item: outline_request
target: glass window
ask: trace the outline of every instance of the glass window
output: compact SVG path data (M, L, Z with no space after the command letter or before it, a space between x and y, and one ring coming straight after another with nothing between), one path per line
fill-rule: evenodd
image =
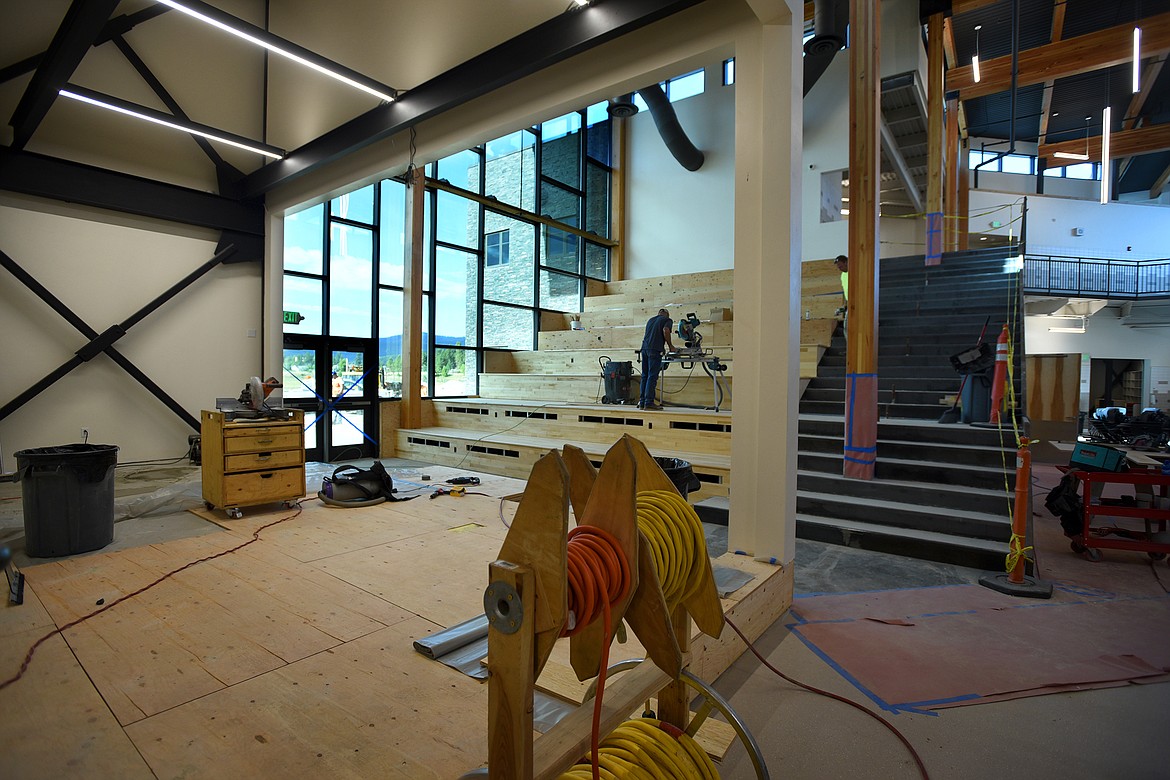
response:
M543 244L542 265L574 273L578 273L580 269L580 255L579 240L577 236L562 230L546 226L542 228Z
M486 170L485 195L495 197L502 202L530 211L535 209L536 178L535 159L536 134L529 130L523 130L488 142L486 146Z
M502 230L486 234L484 239L485 247L485 266L489 267L501 265L506 265L509 261L509 230Z
M286 217L284 223L284 270L302 272L317 275L323 274L323 224L324 204L319 204Z
M368 224L372 224L374 220L373 210L374 190L374 184L352 192L344 194L332 200L330 214L334 216Z
M463 151L453 155L440 159L437 164L438 172L437 179L446 180L453 185L476 193L480 193L480 153L475 149Z
M586 275L593 278L605 280L609 280L609 261L610 253L608 248L604 246L585 241L586 257Z
M379 371L378 384L380 397L401 397L402 381L403 325L403 295L401 291L381 289L379 293Z
M381 184L379 239L380 243L379 262L379 284L401 287L404 285L405 250L406 246L406 197L407 189L403 183L395 180L385 180Z
M704 93L705 87L705 70L699 70L667 81L667 98L673 102Z
M361 445L364 437L364 411L360 409L345 409L331 411L331 420L330 443L335 448L341 446Z
M541 295L540 299L542 308L566 312L577 312L581 310L581 277L574 275L568 275L545 270L541 270Z
M731 58L723 62L723 86L733 85L735 81L735 59Z
M474 395L477 391L477 381L478 371L476 350L448 348L436 348L435 383L434 397L446 397Z
M585 210L585 230L603 237L609 237L610 233L610 176L608 171L589 161L586 167L587 184L584 204Z
M477 269L479 260L475 254L439 246L436 251L435 343L443 345L475 345L478 319L477 303L478 299Z
M437 228L436 239L441 242L472 248L479 248L479 204L467 198L440 190L437 194Z
M330 398L338 398L343 396L349 400L357 400L361 398L364 391L364 370L362 353L350 351L333 351L331 363Z
M282 392L283 398L288 399L298 398L307 399L315 397L316 355L313 349L285 349L283 353Z
M575 188L581 187L581 146L580 139L581 115L575 112L542 124L541 172L544 176Z
M283 279L283 310L300 313L304 318L299 324L284 323L283 333L309 334L318 335L322 334L322 280L306 278L286 274Z
M483 281L483 299L492 301L510 303L525 306L532 306L534 302L535 283L536 231L535 226L488 210L485 214L485 229L493 231L487 235L507 234L508 248L508 262L494 265L488 264L486 253Z
M969 168L974 169L986 160L991 160L996 157L996 153L977 151L969 151ZM999 171L999 162L998 161L978 169L981 171Z
M542 182L541 189L541 213L556 220L576 227L581 224L582 197L574 192L550 182Z
M428 397L432 396L428 379L431 350L430 349L429 314L431 306L431 294L427 293L422 296L421 316L423 332L421 336L422 347L421 352L421 361L419 369L422 397Z
M532 350L534 346L534 309L505 307L484 303L484 346L522 350Z
M596 161L607 166L611 164L613 133L613 125L608 113L608 101L590 107L587 111L586 153L588 159Z
M331 226L329 296L329 335L368 338L372 335L373 245L373 234L371 230L338 223Z
M1001 160L1001 169L1003 173L1022 174L1034 174L1034 158L1030 156L1013 154L1007 155Z
M1064 176L1064 167L1060 167L1056 168L1045 168L1043 175L1047 177L1051 177L1058 178Z
M1080 163L1071 165L1065 167L1065 177L1073 179L1092 180L1096 178L1095 171L1095 163Z

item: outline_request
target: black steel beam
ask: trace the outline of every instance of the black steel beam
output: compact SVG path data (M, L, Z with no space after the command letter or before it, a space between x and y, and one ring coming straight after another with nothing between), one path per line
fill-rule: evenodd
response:
M120 0L74 0L13 114L10 123L14 130L12 148L22 149L34 133L58 95L59 89L65 85L87 52L102 32Z
M139 24L154 18L171 10L170 8L159 4L155 4L132 14L123 14L110 20L94 42L94 47L124 34ZM47 52L41 52L0 69L0 83L35 70Z
M262 203L235 199L29 152L18 152L0 147L0 189L220 230L229 230L260 236L264 236L264 211Z
M257 196L335 160L503 86L678 12L699 4L703 0L601 0L575 11L564 13L477 56L404 93L395 102L378 106L250 174L242 180L241 191L245 196Z

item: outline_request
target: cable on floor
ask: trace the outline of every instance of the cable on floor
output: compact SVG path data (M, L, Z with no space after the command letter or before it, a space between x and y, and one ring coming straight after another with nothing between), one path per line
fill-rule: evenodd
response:
M913 758L924 780L929 780L929 774L919 754L905 736L892 724L880 715L847 698L799 681L789 676L771 664L755 647L744 634L730 619L725 617L726 622L745 643L750 651L756 656L765 667L786 681L811 692L837 700L855 708L879 722L894 734L908 750Z
M175 575L198 564L222 557L235 552L259 540L259 536L262 531L297 517L302 511L302 503L308 498L297 501L295 512L258 528L253 533L251 539L229 549L190 562L163 575L149 584L122 596L92 612L51 631L36 641L27 652L17 674L0 683L0 691L17 682L27 670L38 647L46 641L59 634L107 611L117 605L149 590Z

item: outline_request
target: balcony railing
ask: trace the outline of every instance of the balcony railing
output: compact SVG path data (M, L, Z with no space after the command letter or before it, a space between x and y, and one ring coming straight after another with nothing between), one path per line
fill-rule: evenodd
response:
M1055 295L1071 297L1122 299L1153 299L1170 297L1170 259L1154 260L1121 260L1026 254L1023 271L1023 293L1034 295Z

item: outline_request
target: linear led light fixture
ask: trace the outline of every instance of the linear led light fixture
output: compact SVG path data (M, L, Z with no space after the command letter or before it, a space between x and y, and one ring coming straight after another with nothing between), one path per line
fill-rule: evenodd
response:
M1132 78L1132 92L1137 94L1140 90L1140 51L1141 31L1140 27L1135 26L1133 33Z
M60 89L58 95L65 97L160 125L200 136L275 159L282 159L286 153L283 149L251 140L231 133L187 120L182 120L171 115L79 86L69 84L64 88Z
M979 57L979 32L981 29L982 25L976 25L975 28L976 34L976 51L972 58L973 79L975 83L979 83L981 79Z
M1110 135L1111 107L1107 106L1103 109L1102 146L1102 159L1100 203L1107 204L1110 199L1111 176L1110 163Z
M170 0L156 0L161 3L196 19L321 73L387 102L394 102L398 91L295 44L227 14L200 0L185 0L181 3Z
M1090 116L1085 116L1086 127L1085 134L1085 152L1081 153L1067 152L1061 151L1053 153L1053 157L1073 160L1086 161L1090 159L1089 150L1089 126Z

